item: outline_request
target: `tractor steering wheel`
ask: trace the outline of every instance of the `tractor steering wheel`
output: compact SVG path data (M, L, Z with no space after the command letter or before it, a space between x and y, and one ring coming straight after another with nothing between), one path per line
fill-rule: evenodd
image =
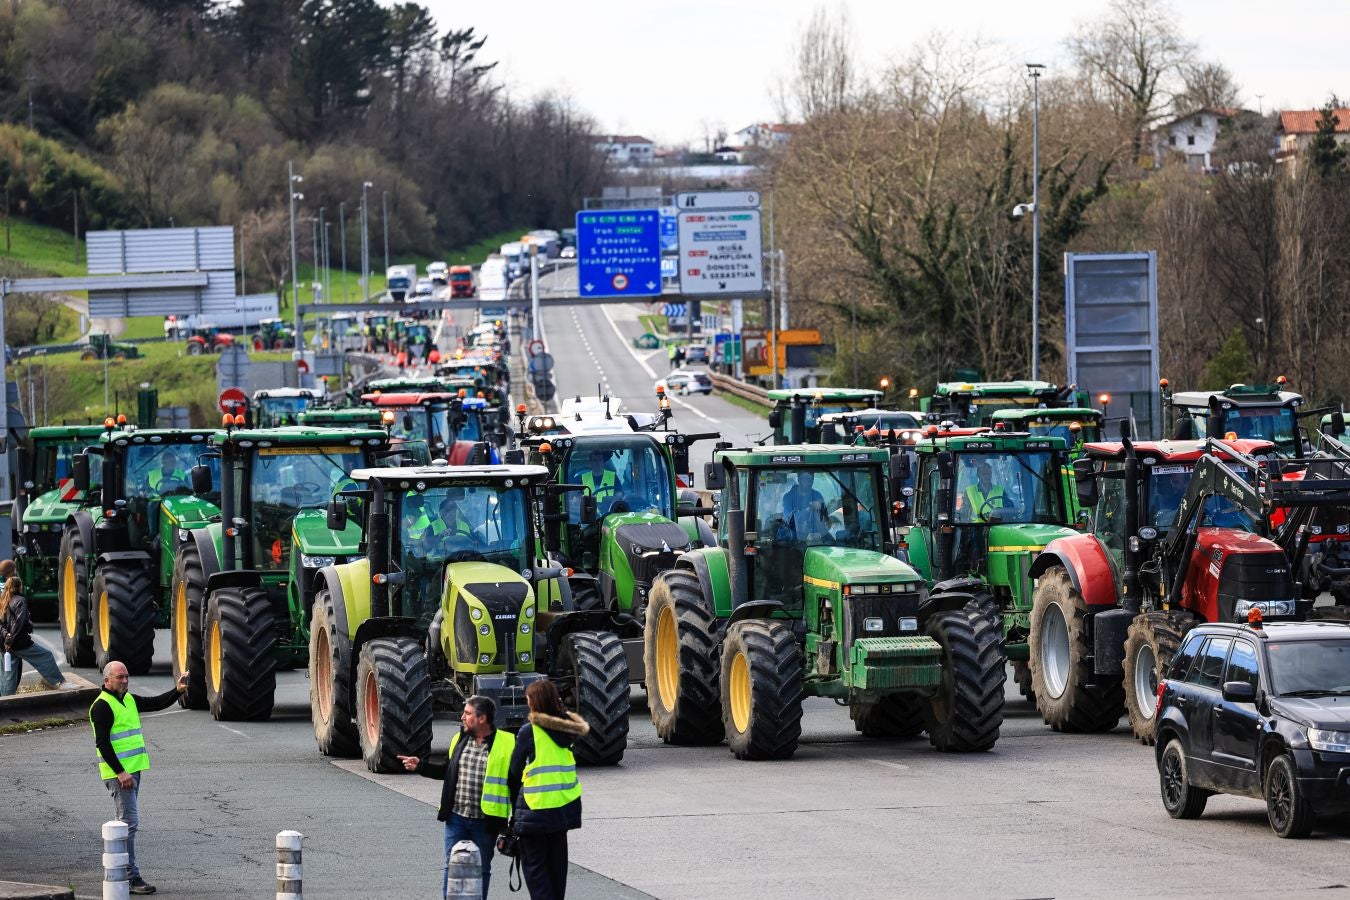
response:
M1015 505L1008 496L1001 494L986 499L981 505L976 518L981 521L989 521L992 514L999 509L1010 509L1015 507Z

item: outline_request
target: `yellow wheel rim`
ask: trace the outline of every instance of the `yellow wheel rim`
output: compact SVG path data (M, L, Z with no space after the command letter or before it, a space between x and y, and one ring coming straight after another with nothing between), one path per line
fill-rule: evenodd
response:
M678 698L679 650L678 633L673 610L669 605L661 608L658 618L656 641L656 668L657 692L662 705L667 710L673 710Z
M108 650L110 639L110 619L108 593L106 589L99 595L98 612L98 629L102 648Z
M77 604L76 593L77 577L76 579L75 561L73 557L67 557L65 566L62 574L61 591L61 598L64 614L64 620L63 624L66 637L72 639L76 637L76 610Z
M211 679L211 688L218 691L222 678L222 656L220 626L219 621L213 621L210 628L209 641L209 668Z
M737 651L732 661L729 689L733 724L737 731L743 733L748 729L751 703L751 689L748 662L743 651Z
M366 676L364 696L364 721L367 744L372 747L378 743L380 736L380 703L377 679L373 670L368 672Z
M332 665L329 655L328 641L326 632L322 630L317 630L314 635L315 645L315 671L313 675L313 682L316 693L319 709L319 714L324 721L328 720L332 704L332 690L331 677Z
M180 673L187 670L187 653L188 631L187 614L188 608L185 582L180 582L175 593L175 601L173 628L174 652L174 661L179 667Z

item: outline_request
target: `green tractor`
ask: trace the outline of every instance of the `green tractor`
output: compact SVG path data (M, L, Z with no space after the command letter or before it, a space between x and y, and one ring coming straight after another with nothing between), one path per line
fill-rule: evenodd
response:
M994 413L1001 410L1040 410L1064 406L1071 402L1077 407L1085 407L1085 395L1073 385L1062 388L1048 382L1027 380L1001 382L945 382L937 384L933 396L920 400L920 407L932 423L949 421L974 427L988 426Z
M871 737L905 737L927 731L935 749L960 752L989 750L997 740L1002 721L1005 660L999 635L990 620L967 609L970 597L960 592L928 592L916 571L895 557L889 540L888 483L896 479L885 448L792 446L716 451L705 472L708 486L721 492L716 543L680 554L674 568L656 577L645 614L645 676L652 719L660 736L669 743L694 744L727 742L738 759L790 758L799 744L803 696L829 697L849 707L857 730Z
M1067 449L1062 470L1065 497L1068 509L1068 521L1086 520L1087 514L1077 503L1077 495L1072 464L1084 455L1084 445L1104 440L1105 413L1091 408L1066 407L1058 408L999 410L990 416L993 429L1028 434L1035 438L1046 437L1059 437Z
M821 439L821 417L831 414L860 412L877 407L883 392L872 389L832 388L772 389L766 393L774 405L769 414L769 423L773 430L773 445L819 443Z
M378 428L384 425L380 410L368 407L339 407L319 406L306 408L299 413L299 424L311 428Z
M548 495L579 491L581 486L549 484L549 470L539 466L437 466L363 469L351 473L360 489L339 495L328 507L329 528L347 529L350 497L359 497L364 537L358 557L320 569L310 628L309 667L313 726L320 751L326 755L361 756L372 771L402 771L397 755L427 756L432 738L433 703L458 709L475 693L495 700L498 728L517 728L526 719L525 688L536 679L552 678L568 706L586 718L592 729L573 749L582 764L615 764L623 757L628 729L628 669L618 637L594 626L605 614L577 610L563 569L542 557L538 510ZM582 506L593 513L593 501L582 497Z
M906 531L906 559L921 573L934 593L965 593L972 597L970 608L997 624L1021 694L1032 700L1028 648L1033 581L1028 572L1033 561L1050 541L1075 534L1069 502L1065 495L1065 443L1058 437L1032 437L1024 433L986 431L981 433L937 435L921 440L915 446L914 496L909 504L914 524Z
M258 323L259 329L252 342L254 351L275 350L283 350L295 345L295 332L293 327L288 325L278 318L262 318Z
M109 425L100 437L100 445L75 457L72 469L73 487L85 495L82 504L67 517L59 551L59 616L65 656L71 665L104 667L110 661L121 660L132 674L148 673L153 656L154 628L168 625L168 598L173 568L173 550L183 532L205 527L210 520L219 516L218 495L208 490L194 490L188 475L206 451L209 430L146 429ZM93 460L101 462L100 477L92 477Z
M19 480L14 509L15 530L14 549L17 574L22 580L34 618L43 621L55 618L58 589L58 566L60 542L66 521L82 502L83 495L75 490L72 475L75 456L90 446L97 444L106 427L92 426L51 426L30 429L26 443L17 448ZM99 473L93 473L92 488L99 488Z
M103 359L123 360L128 359L138 359L141 355L139 348L134 344L114 341L111 335L101 332L90 332L88 336L88 346L81 350L80 359L85 361Z
M322 395L306 388L273 388L255 391L249 408L251 414L250 425L255 428L271 428L299 424L299 416L305 410L320 401Z
M327 528L324 509L339 486L351 484L346 473L373 465L388 454L390 436L382 429L315 428L300 426L269 429L226 429L213 435L210 446L220 456L221 521L176 534L172 581L171 639L174 674L190 673L189 688L180 701L187 708L208 709L219 720L259 720L268 718L273 710L276 670L305 665L308 651L308 628L318 569L357 556L361 535L355 524L337 533ZM195 490L210 490L210 472L204 465L191 472Z

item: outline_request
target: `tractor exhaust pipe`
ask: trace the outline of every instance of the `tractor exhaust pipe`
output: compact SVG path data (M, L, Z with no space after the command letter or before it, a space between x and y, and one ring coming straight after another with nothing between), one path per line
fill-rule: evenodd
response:
M1124 478L1127 501L1125 505L1125 544L1123 554L1122 590L1121 608L1135 614L1140 612L1142 597L1139 582L1139 553L1138 549L1139 509L1141 499L1140 470L1138 459L1128 433L1128 424L1123 422L1121 439L1125 450Z
M382 618L390 615L388 585L384 577L376 580L375 576L388 575L390 566L389 552L390 518L383 487L378 480L372 480L372 492L370 513L368 517L366 541L372 578L371 591L371 618Z
M726 479L728 503L726 512L728 527L728 548L727 561L731 585L733 609L738 608L748 601L747 559L745 553L745 512L741 505L739 493L739 483L729 466Z

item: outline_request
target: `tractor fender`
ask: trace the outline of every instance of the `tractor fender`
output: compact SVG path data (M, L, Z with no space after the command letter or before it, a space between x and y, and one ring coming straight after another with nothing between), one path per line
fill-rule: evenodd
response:
M367 642L379 638L395 636L412 638L421 642L425 637L425 632L418 630L417 619L410 617L401 617L389 616L369 618L358 626L351 650L351 665L354 672L360 648Z
M730 611L731 586L725 551L715 546L681 555L676 562L676 568L691 570L699 580L702 595L713 601L715 615Z
M1054 540L1036 557L1028 571L1028 576L1033 580L1043 576L1051 567L1060 566L1064 568L1075 590L1079 592L1088 606L1117 606L1116 585L1108 559L1099 541L1095 536L1084 534Z
M218 548L210 532L205 528L187 530L187 539L180 541L181 545L192 542L197 550L202 566L204 578L209 579L220 571Z
M215 572L207 577L205 590L206 596L218 589L238 587L262 587L262 574L254 570L231 570L233 571Z
M134 566L149 565L151 561L151 555L145 551L108 551L98 555L96 561L99 566L108 565Z
M964 576L960 576L935 583L930 593L934 595L957 592L972 595L988 591L987 585L982 579Z
M622 639L643 637L642 624L632 616L607 610L593 610L568 613L555 615L547 630L547 645L552 650L556 650L567 635L581 631L600 631L613 633Z
M333 606L336 634L343 639L333 641L339 660L339 664L351 673L353 680L356 665L351 643L344 639L352 633L348 622L347 609L342 584L335 566L328 566L319 570L317 578L321 583L329 591ZM317 588L316 593L323 588Z
M784 609L784 605L780 601L763 600L761 601L753 601L742 604L733 611L727 622L728 629L737 622L745 620L770 618L774 612Z
M970 603L977 599L977 593L984 593L984 583L976 580L977 591L957 590L939 590L937 585L926 597L922 597L917 615L922 623L938 613L962 610ZM953 579L943 584L955 582L964 583L969 579Z
M80 510L71 514L66 523L65 528L77 528L81 540L81 544L87 554L94 549L93 533L94 527L92 517L87 511Z

